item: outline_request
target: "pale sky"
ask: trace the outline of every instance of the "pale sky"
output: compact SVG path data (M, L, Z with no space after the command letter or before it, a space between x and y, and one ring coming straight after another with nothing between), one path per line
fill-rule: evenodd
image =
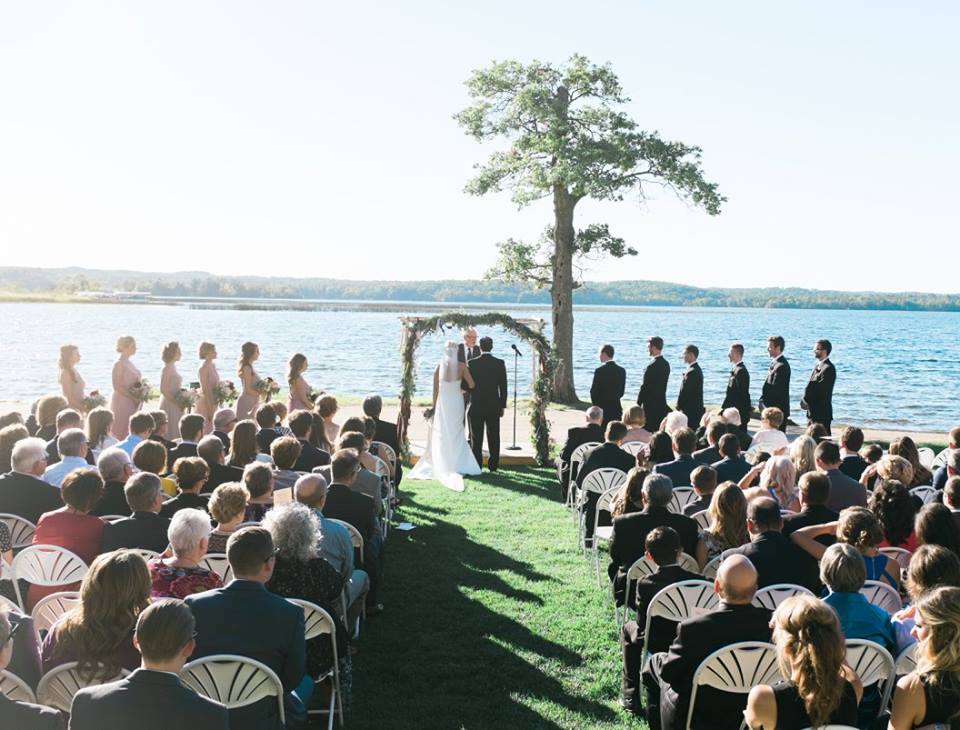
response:
M552 215L547 199L519 213L505 194L476 198L463 193L464 182L487 151L463 133L450 116L468 103L463 83L473 69L504 59L562 61L574 53L612 64L632 102L629 110L642 127L702 148L705 171L730 201L716 219L662 194L645 205L581 203L576 224L605 221L640 251L640 257L594 266L589 279L659 279L705 286L768 286L957 292L955 262L960 215L957 201L960 11L955 3L811 2L791 5L767 2L483 2L103 2L1 2L0 20L0 265L59 266L375 279L474 278L493 262L496 240L536 237Z

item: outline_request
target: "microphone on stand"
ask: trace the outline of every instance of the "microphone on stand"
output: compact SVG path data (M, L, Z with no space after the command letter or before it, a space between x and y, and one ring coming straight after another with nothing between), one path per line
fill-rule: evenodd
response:
M512 342L510 346L515 355L514 380L513 427L513 442L511 446L505 450L516 451L521 449L516 442L517 416L517 377L518 359L522 354L515 344Z
M516 344L511 343L511 348L518 357L522 357L522 353L519 350L516 345Z

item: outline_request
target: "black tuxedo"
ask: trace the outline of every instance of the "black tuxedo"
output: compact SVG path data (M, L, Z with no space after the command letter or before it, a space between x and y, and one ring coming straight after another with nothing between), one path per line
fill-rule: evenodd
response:
M657 432L663 419L671 410L666 401L666 392L670 371L670 365L660 354L645 367L641 388L638 394L637 403L644 408L646 427L649 432Z
M0 513L14 514L27 520L35 525L43 514L59 509L64 506L61 495L60 489L32 475L11 471L0 476Z
M243 469L225 464L206 462L209 469L209 476L201 491L202 495L212 493L217 486L227 482L242 482L243 476Z
M863 472L867 466L867 462L857 453L845 455L842 459L839 468L840 471L855 480L859 480Z
M12 730L62 730L64 723L62 716L58 711L51 708L35 704L10 700L4 695L0 693L0 727ZM106 727L100 724L88 726L99 728Z
M603 409L603 426L613 420L621 420L623 413L621 401L625 391L626 375L626 370L610 359L595 370L590 391L591 403Z
M734 407L739 411L741 420L740 430L746 431L749 423L752 410L752 406L749 391L750 377L747 369L742 360L731 368L724 400L722 404L722 408Z
M168 472L172 472L175 463L177 459L182 458L194 457L198 456L197 443L179 442L171 449L168 452L167 466Z
M805 409L810 423L821 423L830 431L833 416L832 399L833 391L836 380L836 370L830 359L826 358L816 365L805 388L801 407Z
M101 540L101 552L108 552L119 549L146 549L161 553L165 550L169 543L167 535L170 520L152 512L134 512L132 516L104 525Z
M331 458L329 453L309 443L309 441L302 439L298 439L301 446L301 452L292 469L294 471L307 473L312 472L314 468L327 465L331 463Z
M699 363L694 362L683 373L681 385L677 400L677 410L683 412L687 417L689 428L696 430L705 412L703 400L703 374Z
M375 505L371 505L372 500L369 496L353 491L350 487L337 483L333 483L329 487L323 513L325 517L341 520L354 526L363 537L365 542L369 541L374 532L374 516L376 512Z
M559 458L561 481L561 498L565 501L570 479L576 478L576 474L571 474L571 460L574 450L583 444L595 442L600 443L604 441L603 429L600 424L589 423L581 427L575 427L568 430L568 434Z
M486 430L489 455L488 468L495 472L499 465L500 447L500 421L507 403L507 376L504 361L488 353L484 353L479 357L469 360L468 366L475 385L472 393L468 416L470 423L470 439L473 452L478 464L482 467L483 459L483 437Z
M581 467L577 476L577 487L582 486L584 480L590 472L603 468L617 468L627 473L636 463L636 458L612 442L606 442L588 452L587 457ZM600 496L598 492L592 491L586 494L585 515L585 535L588 540L592 539L596 506ZM610 524L602 520L600 524Z
M767 376L763 384L761 398L759 404L761 410L766 407L777 407L783 411L784 420L780 430L784 431L786 426L786 420L790 413L789 387L791 374L791 368L785 356L781 355L771 362Z
M140 668L124 679L79 690L73 699L70 720L70 730L166 730L172 726L202 728L206 730L225 730L229 727L228 710L223 705L200 695L182 683L179 678L171 673Z
M821 589L819 575L818 562L780 532L769 531L753 537L750 543L734 549L730 552L744 555L751 560L758 573L758 588L783 583L795 584L808 588L817 596Z
M208 512L208 497L205 495L200 495L181 491L178 495L164 502L161 507L160 517L169 519L173 517L179 510L188 508L197 509Z
M101 516L116 515L127 516L131 514L131 511L127 502L126 502L124 490L125 482L113 480L109 480L104 483L104 489L101 498L91 513L96 516Z

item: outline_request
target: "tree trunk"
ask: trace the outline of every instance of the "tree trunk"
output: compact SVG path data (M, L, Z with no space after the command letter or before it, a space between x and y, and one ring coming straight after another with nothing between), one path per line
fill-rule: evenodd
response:
M553 340L558 359L552 390L552 401L573 405L578 402L573 376L573 305L572 298L574 287L572 268L572 261L574 249L574 236L573 217L576 201L562 185L556 184L553 191L555 220L554 225L554 250L551 293Z

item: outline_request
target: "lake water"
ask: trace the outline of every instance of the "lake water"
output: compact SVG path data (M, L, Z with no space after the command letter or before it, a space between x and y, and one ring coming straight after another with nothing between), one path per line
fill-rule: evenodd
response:
M618 362L628 370L627 398L635 397L646 362L645 339L659 333L672 369L667 399L675 399L683 366L680 355L683 344L692 341L700 348L707 403L722 401L729 365L725 357L729 343L738 340L746 346L745 362L751 374L751 394L756 403L767 368L766 336L779 333L787 339L786 354L793 366L792 399L796 405L813 364L812 344L819 336L831 339L838 378L833 405L836 421L872 427L943 432L960 422L960 313L688 308L579 308L575 315L575 378L578 394L587 400L598 346L606 341L616 346ZM135 335L139 351L134 360L151 384L158 385L162 344L172 339L180 341L185 355L179 366L186 382L196 379L196 345L204 338L218 345L220 377L233 378L240 344L247 339L258 342L262 353L257 372L282 381L288 356L297 350L306 354L310 364L306 377L315 388L357 396L371 391L395 397L399 390L400 313L393 311L341 311L300 311L240 311L232 309L192 309L181 306L107 304L10 304L0 304L0 347L0 400L29 400L58 390L56 364L60 344L77 343L84 358L79 368L88 386L109 393L115 339L123 334ZM524 355L519 368L519 394L529 394L531 376L530 349L498 328L481 331L494 339L494 353L507 359L512 384L512 356L508 345L516 340ZM459 339L459 331L424 339L418 358L418 393L429 394L429 378L445 338ZM482 311L504 311L518 317L543 317L549 334L549 310L505 305L487 305ZM406 314L435 314L435 308L411 304Z

